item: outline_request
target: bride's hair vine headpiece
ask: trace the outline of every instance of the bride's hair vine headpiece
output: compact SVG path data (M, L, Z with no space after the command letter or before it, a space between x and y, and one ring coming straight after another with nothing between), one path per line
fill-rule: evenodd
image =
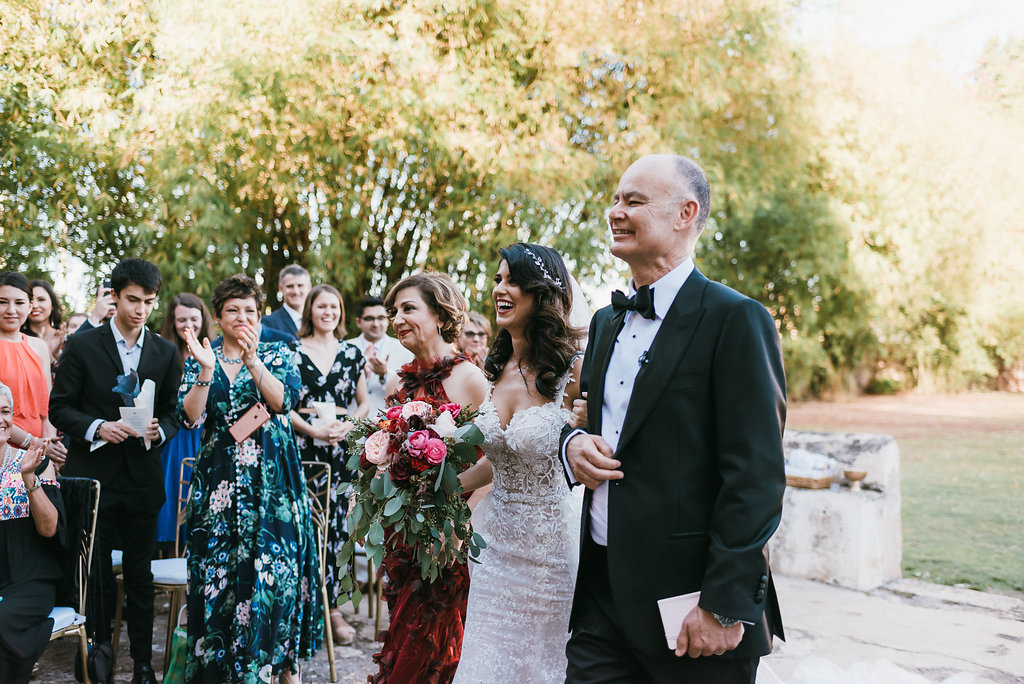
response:
M533 252L529 247L523 246L524 250L540 270L544 280L548 281L556 287L561 289L565 286L560 279L552 277L549 272L540 256Z

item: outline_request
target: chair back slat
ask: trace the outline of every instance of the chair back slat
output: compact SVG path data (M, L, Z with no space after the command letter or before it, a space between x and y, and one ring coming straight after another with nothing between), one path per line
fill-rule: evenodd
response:
M180 557L182 549L182 530L185 524L187 516L187 504L191 494L192 477L195 461L195 457L187 457L182 460L179 471L179 479L175 536L175 544L174 549L175 557Z
M62 562L64 577L58 589L57 604L62 606L73 605L78 613L84 614L87 585L92 562L101 486L99 481L86 478L68 477L59 477L58 481L61 491L69 536L69 547Z
M316 461L302 461L312 520L316 530L318 558L323 578L326 568L326 561L329 520L329 507L331 480L331 465Z

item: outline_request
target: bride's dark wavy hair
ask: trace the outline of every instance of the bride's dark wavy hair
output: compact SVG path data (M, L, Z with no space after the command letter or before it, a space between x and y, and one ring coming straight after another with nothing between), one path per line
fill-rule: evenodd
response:
M540 394L550 399L555 399L558 381L570 367L587 331L569 325L568 318L572 305L572 290L570 278L563 259L557 251L541 245L517 243L499 250L499 255L508 263L509 277L524 293L533 294L536 304L535 313L526 325L524 336L527 344L520 361L536 373L535 385ZM505 329L499 329L484 365L485 374L490 381L497 381L513 352L511 336Z

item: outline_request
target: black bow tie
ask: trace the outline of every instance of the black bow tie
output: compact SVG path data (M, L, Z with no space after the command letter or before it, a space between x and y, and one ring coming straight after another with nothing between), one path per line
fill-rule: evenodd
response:
M653 297L654 290L650 286L644 285L637 289L635 296L628 297L622 292L617 290L612 293L612 299L611 301L614 312L619 313L628 310L635 311L643 317L649 320L655 320L655 311Z

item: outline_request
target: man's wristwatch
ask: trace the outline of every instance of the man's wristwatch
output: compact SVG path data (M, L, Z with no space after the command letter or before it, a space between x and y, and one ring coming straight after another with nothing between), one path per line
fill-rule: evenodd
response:
M730 618L716 613L711 613L714 617L724 629L732 626L739 622L739 620L734 618Z

